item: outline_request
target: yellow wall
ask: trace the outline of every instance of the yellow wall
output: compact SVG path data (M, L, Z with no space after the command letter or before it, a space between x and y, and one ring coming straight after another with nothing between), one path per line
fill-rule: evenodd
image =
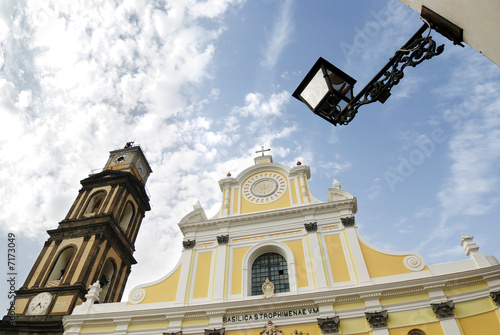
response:
M490 312L465 318L459 319L459 323L463 331L464 335L496 335L500 334L500 323L497 315L494 310Z
M78 278L79 278L85 264L85 261L81 261L87 258L88 257L93 244L95 239L95 235L92 235L87 243L86 247L84 251L81 259L77 266L77 267L73 276L74 280L71 284L74 284Z
M58 296L56 301L51 311L51 313L62 313L67 312L73 298L73 296L69 295L65 295L67 296Z
M423 331L425 334L432 335L445 335L439 322L433 322L435 323L430 323L419 325L405 327L389 329L389 334L392 335L407 335L409 331L416 329ZM390 315L389 320L391 317Z
M16 314L22 314L24 311L28 303L28 300L30 299L17 299L16 297L15 302L14 308Z
M291 206L290 201L289 187L287 189L281 198L271 203L265 204L254 204L241 197L241 214L270 210L284 208Z
M383 305L388 305L393 304L410 302L429 299L429 297L428 293L422 293L420 294L413 295L407 296L398 296L387 298L381 298L380 300L380 304Z
M372 249L359 240L360 245L366 264L370 277L373 278L394 275L407 273L411 273L415 271L413 271L405 267L403 260L408 255L388 255ZM422 270L428 270L427 266Z
M116 326L114 325L110 325L112 326L106 326L88 327L84 326L82 327L80 332L83 333L91 333L100 334L111 333L115 330Z
M158 329L162 329L163 330L167 328L169 324L169 322L159 322L157 323L137 324L133 325L129 325L128 329L129 331L138 330Z
M233 207L233 213L238 213L239 211L238 207L239 205L239 189L237 188L236 187L233 191L234 198Z
M242 264L244 256L250 247L243 248L233 249L232 276L232 283L231 294L241 294L242 280Z
M294 255L296 268L297 280L298 287L305 287L309 286L307 274L307 270L304 253L303 245L302 240L297 240L295 241L291 241L283 243L288 246L292 251Z
M340 235L328 235L330 236L325 236L325 240L332 272L334 280L334 282L343 282L351 280L347 264L346 257L343 250Z
M405 327L409 325L417 325L431 323L438 321L435 314L430 307L414 311L403 312L395 313L390 313L387 323L389 328Z
M141 304L157 302L170 301L174 301L176 297L179 279L180 274L182 265L179 265L177 269L168 277L164 280L159 283L144 288L146 291L146 295L145 299L141 303Z
M468 317L470 316L487 312L494 310L496 306L491 298L487 296L487 298L478 299L471 301L460 303L455 304L455 308L454 313L457 318Z
M371 329L368 323L365 318L355 318L357 319L353 319L341 320L340 323L339 329L341 334L346 334L366 335L370 334L368 333Z
M49 265L46 265L47 260L52 250L55 246L55 241L54 241L48 246L46 251L43 257L31 279L28 285L28 288L30 288L35 284L36 280L40 274L43 269Z
M208 292L210 277L210 271L212 255L212 252L198 253L198 259L195 279L195 283L193 293L193 299L200 298L208 298Z
M354 303L335 304L334 306L334 310L337 311L341 311L355 309L360 309L365 307L365 303L363 302L356 302Z
M481 284L471 285L465 286L452 289L447 289L443 290L444 294L448 296L476 291L479 290L488 289L489 287L487 283L479 283Z

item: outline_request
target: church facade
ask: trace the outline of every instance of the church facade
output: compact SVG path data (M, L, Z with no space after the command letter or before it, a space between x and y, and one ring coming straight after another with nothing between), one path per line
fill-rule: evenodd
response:
M97 303L102 297L100 283L94 283L86 295L86 301L74 308L72 314L64 317L64 334L136 334L279 335L298 334L421 335L500 334L500 265L496 258L482 254L471 236L462 235L461 243L469 259L445 264L428 265L419 253L386 251L369 244L360 234L355 221L357 206L356 198L342 188L336 180L328 191L328 201L323 202L314 198L308 187L310 168L299 163L291 168L274 162L270 155L255 157L255 164L233 177L229 174L219 182L221 193L221 210L213 217L208 219L199 202L178 224L184 236L181 258L172 271L156 281L139 285L132 290L127 302Z

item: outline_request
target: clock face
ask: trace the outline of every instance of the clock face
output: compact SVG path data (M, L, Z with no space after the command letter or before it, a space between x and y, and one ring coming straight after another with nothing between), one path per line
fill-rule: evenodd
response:
M146 170L143 162L141 161L143 160L138 160L137 164L136 167L137 165L137 170L140 176L143 177L145 176L146 172Z
M274 172L262 172L254 175L247 179L242 186L243 197L250 202L257 204L262 204L274 202L283 196L287 189L287 181L282 175Z
M51 294L47 292L43 292L35 296L31 301L28 307L28 314L33 315L40 315L44 313L50 305L52 298Z
M114 157L112 163L115 164L122 164L126 162L129 156L129 154L121 154Z

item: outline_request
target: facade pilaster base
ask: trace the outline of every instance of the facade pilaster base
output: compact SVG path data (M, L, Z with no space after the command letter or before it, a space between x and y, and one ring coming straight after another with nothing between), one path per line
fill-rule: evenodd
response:
M450 318L448 319L444 319L440 320L441 325L444 333L446 335L462 335L462 334L459 327L457 323L458 321L454 318Z
M373 335L390 335L387 328L382 328L378 329L373 329L372 332Z

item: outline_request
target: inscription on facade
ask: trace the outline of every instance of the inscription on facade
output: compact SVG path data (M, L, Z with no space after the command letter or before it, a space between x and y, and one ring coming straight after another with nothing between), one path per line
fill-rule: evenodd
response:
M248 321L259 320L265 320L269 319L289 317L298 316L303 316L315 314L319 314L319 308L309 308L305 309L300 309L283 311L275 312L262 313L239 315L223 317L223 323L228 323Z

